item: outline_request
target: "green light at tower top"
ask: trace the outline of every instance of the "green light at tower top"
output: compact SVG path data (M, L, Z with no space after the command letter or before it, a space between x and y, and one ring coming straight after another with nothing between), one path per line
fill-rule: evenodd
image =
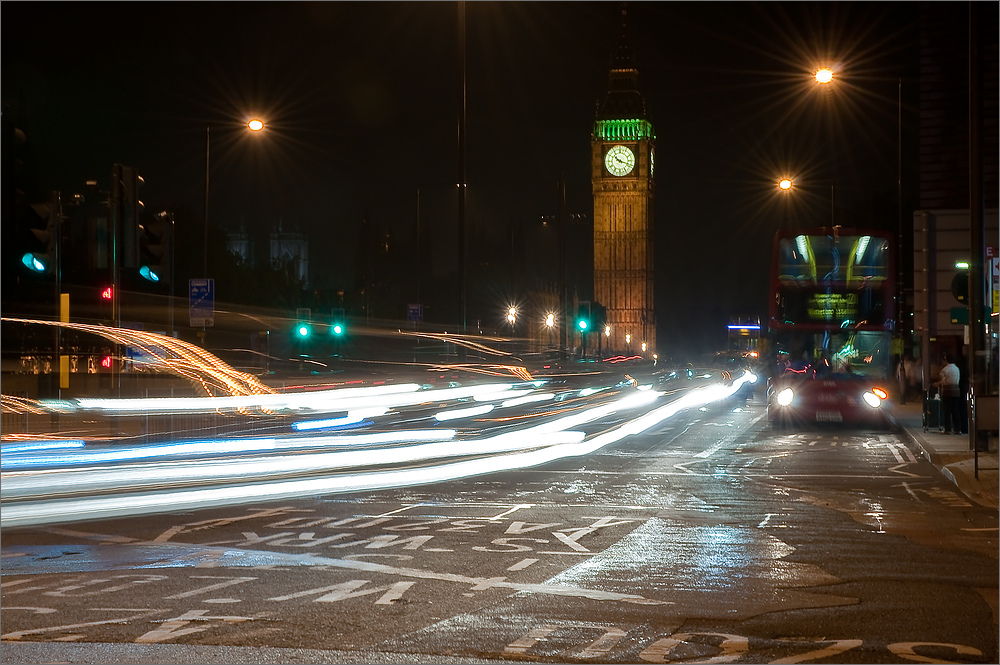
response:
M594 136L599 139L607 141L622 140L637 140L646 139L655 140L655 134L651 123L644 119L606 119L595 121Z

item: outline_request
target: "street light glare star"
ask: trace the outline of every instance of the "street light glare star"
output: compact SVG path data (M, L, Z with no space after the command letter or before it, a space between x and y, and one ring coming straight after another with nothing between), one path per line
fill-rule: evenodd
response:
M790 190L793 185L793 181L788 178L783 178L778 182L778 186L781 190L786 191Z
M264 128L264 122L258 119L251 119L247 124L247 126L250 130L255 132L260 131Z
M834 73L831 69L823 67L817 70L814 76L815 80L819 83L823 84L830 83L834 77Z

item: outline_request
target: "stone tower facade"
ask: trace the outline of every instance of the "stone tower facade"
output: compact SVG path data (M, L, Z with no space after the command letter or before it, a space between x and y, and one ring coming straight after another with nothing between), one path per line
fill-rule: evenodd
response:
M638 83L638 72L633 51L628 44L624 10L621 37L610 66L608 92L599 104L591 138L594 236L594 299L606 308L610 335L602 340L608 352L652 357L656 350L656 324L653 295L654 281L654 170L655 136ZM605 329L594 331L604 337Z

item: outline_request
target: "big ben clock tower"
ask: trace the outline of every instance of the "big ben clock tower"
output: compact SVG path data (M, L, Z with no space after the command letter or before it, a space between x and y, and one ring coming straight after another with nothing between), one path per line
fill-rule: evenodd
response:
M653 223L655 135L645 107L645 101L638 88L638 73L633 52L626 40L626 10L622 9L623 18L621 38L611 63L607 95L598 106L591 139L592 155L592 182L594 201L594 299L606 308L610 335L605 342L611 353L637 354L650 358L657 348L653 293L654 277L654 235ZM603 336L604 330L594 331Z

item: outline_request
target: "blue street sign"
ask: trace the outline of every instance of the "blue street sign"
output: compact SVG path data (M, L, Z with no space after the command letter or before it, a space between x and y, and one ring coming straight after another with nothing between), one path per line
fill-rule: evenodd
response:
M208 278L201 279L189 279L189 308L190 326L195 327L210 327L214 325L214 279Z
M407 311L407 320L412 321L422 321L422 304L408 304Z

